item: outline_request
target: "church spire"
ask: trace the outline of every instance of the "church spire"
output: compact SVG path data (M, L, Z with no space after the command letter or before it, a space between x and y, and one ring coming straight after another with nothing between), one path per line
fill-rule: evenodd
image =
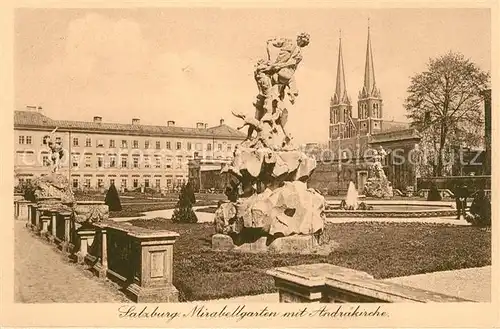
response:
M376 87L375 78L372 49L371 43L369 19L368 20L368 32L366 53L365 66L364 82L363 89L361 95L363 98L370 97L378 97L379 92Z
M337 68L336 87L334 96L332 100L334 104L350 104L350 101L347 95L345 79L344 65L343 61L342 48L342 42L341 31L340 29L339 44L339 48Z

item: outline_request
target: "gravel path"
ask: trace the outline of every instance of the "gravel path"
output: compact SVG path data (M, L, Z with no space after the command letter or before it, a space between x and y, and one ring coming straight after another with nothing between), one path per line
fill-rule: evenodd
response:
M14 301L20 303L95 303L130 302L127 298L109 283L99 281L89 272L65 260L63 255L51 245L32 235L25 226L25 221L15 221L15 264Z

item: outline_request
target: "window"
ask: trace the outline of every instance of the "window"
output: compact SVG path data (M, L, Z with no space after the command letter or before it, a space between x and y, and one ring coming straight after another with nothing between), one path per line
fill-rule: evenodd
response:
M194 157L195 159L199 158L199 152L194 152Z
M155 187L160 188L160 182L161 180L160 179L156 179L155 182Z
M150 168L151 164L150 162L150 158L149 156L145 156L144 159L144 167L146 168Z
M176 168L178 169L181 169L182 167L182 158L178 157L180 158L177 158L177 164Z
M212 149L212 144L208 143L210 144L207 144L207 148L206 149L207 151L211 151Z
M155 168L161 168L161 158L159 157L155 157Z
M26 178L26 182L27 184L31 184L31 180L32 182L31 178Z
M145 141L145 149L149 149L150 143L149 141Z
M103 166L103 156L98 156L98 162L97 160L98 168L102 168Z
M74 167L78 167L79 163L79 159L78 155L73 155L72 158L72 166Z
M79 180L76 178L75 177L72 181L72 187L74 188L78 188L79 184Z
M104 147L104 140L102 139L98 139L97 142L97 147Z
M86 142L85 146L87 147L91 147L92 146L91 139L92 138L86 138Z
M172 183L172 180L171 179L167 179L167 187L171 187Z
M85 167L91 167L91 157L89 156L85 156Z
M86 188L90 188L91 184L91 180L88 178L86 178L85 181L85 186Z
M145 188L149 188L149 179L145 178L147 179L144 179L144 184Z
M110 185L114 185L115 183L115 179L110 179Z
M171 144L168 140L166 143L166 149L170 150L171 148Z
M219 143L218 146L218 150L221 151L222 151L222 144Z
M133 157L133 168L139 168L139 158L137 157Z
M177 178L177 186L181 186L182 182L181 178Z
M138 147L139 149L139 145L138 140L133 140L133 148L137 149Z
M111 148L115 148L115 140L111 139L110 141L109 139L109 147Z
M160 141L156 141L155 145L156 143L156 149L161 149L161 142Z
M127 186L127 179L122 179L121 182L121 186L122 188L126 188Z
M50 136L44 136L43 139L42 143L44 144L42 145L46 145L47 144L49 139L50 139Z
M187 142L187 149L189 152L192 148L192 143L191 142Z
M73 138L73 146L79 146L79 139L77 138Z
M121 143L121 147L123 148L127 148L128 146L127 140L122 140Z
M166 168L172 168L172 158L167 158L166 161Z
M136 188L138 187L138 180L139 179L135 178L133 180L133 187Z
M44 166L50 166L51 164L51 163L48 156L46 155L44 155L42 159L43 165Z
M182 143L181 142L177 142L176 145L176 150L181 150L182 146Z
M32 144L32 136L26 136L26 144Z
M104 185L103 179L102 178L98 178L97 182L97 186L98 188L102 188Z
M114 156L110 156L110 161L109 166L112 168L116 167L116 157Z
M127 159L126 157L122 157L121 160L121 167L123 168L127 168Z
M232 146L233 145L229 144L227 146L227 151L231 151L232 150Z
M25 136L19 136L19 144L25 144Z

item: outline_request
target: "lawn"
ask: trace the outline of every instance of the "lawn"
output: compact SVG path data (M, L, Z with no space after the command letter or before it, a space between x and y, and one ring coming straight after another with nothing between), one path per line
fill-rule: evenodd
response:
M161 201L153 202L151 201L145 202L141 203L137 202L133 203L123 203L121 211L113 211L109 213L109 218L128 217L142 217L144 212L159 210L170 209L175 208L177 201ZM194 206L213 206L217 202L214 200L198 200Z
M432 224L412 223L358 223L326 224L326 238L339 243L339 247L327 256L288 254L284 255L268 254L247 254L227 252L216 252L211 250L211 237L214 233L213 224L177 224L165 219L157 219L145 220L137 219L130 222L134 225L154 229L165 229L178 232L180 236L174 246L174 284L179 291L181 300L187 301L215 299L275 292L273 279L265 274L265 270L275 267L312 263L324 262L368 272L376 278L386 278L438 271L491 265L491 233L479 228L467 226L462 227Z

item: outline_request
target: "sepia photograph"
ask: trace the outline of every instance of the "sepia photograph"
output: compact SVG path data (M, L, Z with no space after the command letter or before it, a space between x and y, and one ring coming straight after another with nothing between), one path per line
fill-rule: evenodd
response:
M310 310L309 316L342 316L342 303L492 303L492 291L492 13L490 8L419 8L197 7L45 8L14 8L13 13L13 114L13 172L3 172L5 181L13 178L13 302L19 304L118 303L118 317L176 317L140 303L240 303L217 310L219 317L273 317L272 311L250 312L251 304L320 303L327 306ZM198 304L185 312L197 318L215 316L210 304ZM384 316L381 308L373 308L374 316ZM362 313L362 305L346 312Z

